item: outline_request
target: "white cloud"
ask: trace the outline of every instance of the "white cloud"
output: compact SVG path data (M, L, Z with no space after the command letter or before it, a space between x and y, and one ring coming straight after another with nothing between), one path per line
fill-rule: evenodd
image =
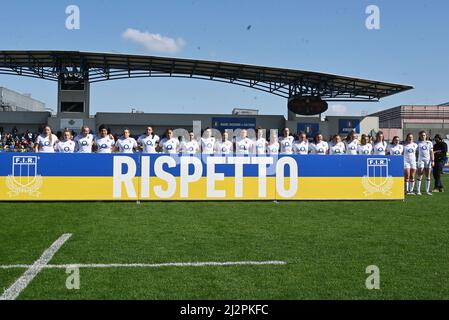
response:
M172 38L163 36L159 34L155 34L147 32L148 31L143 32L139 30L131 28L129 28L124 32L122 34L122 38L126 40L131 41L140 45L144 47L148 51L152 51L164 53L174 53L178 52L185 46L186 42L181 38L174 39Z
M329 114L338 115L346 115L348 111L348 107L342 104L333 104L331 105L330 105L327 113Z

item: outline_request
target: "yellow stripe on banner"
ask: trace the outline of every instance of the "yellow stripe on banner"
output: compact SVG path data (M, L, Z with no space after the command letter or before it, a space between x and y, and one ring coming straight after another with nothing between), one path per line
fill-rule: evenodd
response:
M402 177L388 178L385 182L375 181L369 181L368 178L360 177L343 177L332 178L315 177L311 178L298 178L298 191L294 197L286 199L278 196L278 200L403 200L405 196L404 193L404 180Z
M11 181L7 183L8 177L0 177L0 200L14 201L19 200L32 200L37 201L44 200L137 200L140 177L133 178L133 184L136 191L136 197L129 197L123 187L120 198L113 198L113 177L42 177L41 186L34 191L32 186L21 190L14 189L17 185L10 187Z
M404 200L404 182L402 177L390 178L383 181L371 181L366 178L359 177L341 178L315 178L297 178L297 184L290 186L290 177L277 182L275 177L266 177L266 184L259 184L259 177L244 177L242 183L238 183L234 177L227 177L222 180L218 180L211 184L206 177L202 177L198 180L184 185L184 192L186 196L181 196L181 181L179 177L175 177L175 184L169 188L166 181L156 177L150 177L148 188L141 188L141 177L132 178L132 186L127 187L122 183L117 197L114 196L114 181L112 177L42 177L40 181L35 181L31 184L26 186L20 185L9 177L0 177L0 201L35 200L172 200L321 200ZM143 194L144 190L148 189L148 194ZM238 193L241 188L241 197Z

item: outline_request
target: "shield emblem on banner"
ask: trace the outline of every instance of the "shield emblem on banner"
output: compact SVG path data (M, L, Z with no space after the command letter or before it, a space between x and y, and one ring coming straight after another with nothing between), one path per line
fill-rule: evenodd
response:
M38 196L39 194L38 190L42 184L42 177L37 174L38 156L13 156L12 163L12 170L11 175L7 176L6 182L7 186L10 191L9 193L10 197L15 196L21 193L27 193L33 196Z
M388 180L388 160L386 159L367 159L367 173L368 181L374 186L379 187L385 184Z
M393 180L389 173L389 159L385 158L368 158L366 168L366 176L364 176L362 182L365 189L365 195L367 196L376 193L390 194L393 184Z

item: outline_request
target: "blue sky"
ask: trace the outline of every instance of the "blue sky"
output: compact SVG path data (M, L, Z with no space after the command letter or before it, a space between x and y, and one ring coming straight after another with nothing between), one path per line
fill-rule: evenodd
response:
M46 0L34 1L2 1L2 18L0 22L0 50L26 49L30 50L47 49L130 53L226 61L333 73L416 86L414 90L385 99L378 103L346 103L330 106L330 113L359 114L363 111L371 112L403 104L438 104L449 101L449 35L447 23L449 19L449 0L422 1L387 0L293 1L216 1L212 0L160 1L122 1L90 0L56 1ZM134 108L147 112L202 113L230 113L234 107L255 108L264 114L287 114L286 100L269 94L237 86L207 81L165 78L121 80L99 83L91 85L91 113L103 111L127 112ZM30 93L51 107L56 107L56 83L40 80L0 75L0 85L22 92ZM174 39L181 39L179 51L156 51L124 38L123 33L129 28ZM72 3L80 8L81 30L65 29L66 7ZM381 30L369 30L365 27L366 7L373 4L380 8Z

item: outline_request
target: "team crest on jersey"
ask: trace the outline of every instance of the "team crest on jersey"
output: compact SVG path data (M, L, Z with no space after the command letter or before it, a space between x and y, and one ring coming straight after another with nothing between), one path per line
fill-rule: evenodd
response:
M37 198L40 194L38 190L41 188L43 181L41 176L37 174L37 170L38 158L35 156L13 156L12 167L12 174L6 177L6 185L9 190L8 195L12 197L16 196L22 193L26 193Z
M367 173L362 179L362 184L365 189L364 196L370 196L375 193L381 193L385 195L390 195L393 184L393 180L389 172L389 160L385 158L378 159L374 158L367 158Z

